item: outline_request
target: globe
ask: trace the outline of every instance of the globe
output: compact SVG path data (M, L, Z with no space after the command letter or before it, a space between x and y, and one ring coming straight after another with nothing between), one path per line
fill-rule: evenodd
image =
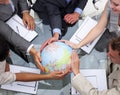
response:
M64 70L65 70L68 65L69 67L70 62L71 64L71 60L72 48L71 47L62 42L54 42L48 45L42 50L41 55L42 60L42 64L45 68L46 72L48 72L56 70L61 70L59 71Z

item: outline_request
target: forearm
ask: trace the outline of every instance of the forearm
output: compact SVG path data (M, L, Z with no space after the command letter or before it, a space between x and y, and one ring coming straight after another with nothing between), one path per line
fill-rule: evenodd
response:
M59 39L59 33L55 32L53 35L54 38Z
M91 42L97 37L100 35L101 31L94 29L91 30L93 31L90 31L86 37L78 44L78 48L80 48L85 45Z
M81 47L91 42L95 39L102 33L103 33L107 24L107 18L105 13L103 13L103 14L96 26L92 29L84 39L79 43L78 47Z
M30 55L36 55L37 52L35 48L33 47L35 46L32 46L29 51Z
M120 94L119 90L119 86L111 89L105 90L100 91L94 87L93 86L82 74L79 74L77 75L73 78L72 83L73 87L81 94L86 95L119 95Z
M27 0L18 0L18 2L20 6L21 12L26 11L24 10L29 10L27 2Z
M44 80L51 79L51 76L48 74L40 74L26 73L16 73L16 81L33 81Z

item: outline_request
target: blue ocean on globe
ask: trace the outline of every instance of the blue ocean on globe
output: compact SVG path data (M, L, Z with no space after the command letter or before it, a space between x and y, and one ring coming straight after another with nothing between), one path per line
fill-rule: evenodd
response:
M45 68L46 70L46 72L48 72L56 70L65 70L68 65L70 65L71 61L72 48L64 43L62 42L54 42L48 45L43 49L41 53L42 60L42 64Z

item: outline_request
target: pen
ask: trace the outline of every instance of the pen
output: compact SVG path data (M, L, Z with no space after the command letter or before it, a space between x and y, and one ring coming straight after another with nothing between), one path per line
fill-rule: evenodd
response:
M35 88L35 86L33 86L22 84L18 84L16 85L23 86Z
M35 82L34 91L36 91L37 82Z

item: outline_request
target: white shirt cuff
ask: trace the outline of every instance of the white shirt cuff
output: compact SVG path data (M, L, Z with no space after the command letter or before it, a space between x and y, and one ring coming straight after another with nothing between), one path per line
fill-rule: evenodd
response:
M61 30L58 28L54 28L53 30L53 34L56 32L60 34L61 36Z
M79 73L73 77L73 80L79 75L81 74Z
M31 49L34 45L32 44L28 47L27 52L28 55Z
M82 12L82 9L81 9L77 7L78 8L75 8L74 12L76 12L80 14L81 16Z

